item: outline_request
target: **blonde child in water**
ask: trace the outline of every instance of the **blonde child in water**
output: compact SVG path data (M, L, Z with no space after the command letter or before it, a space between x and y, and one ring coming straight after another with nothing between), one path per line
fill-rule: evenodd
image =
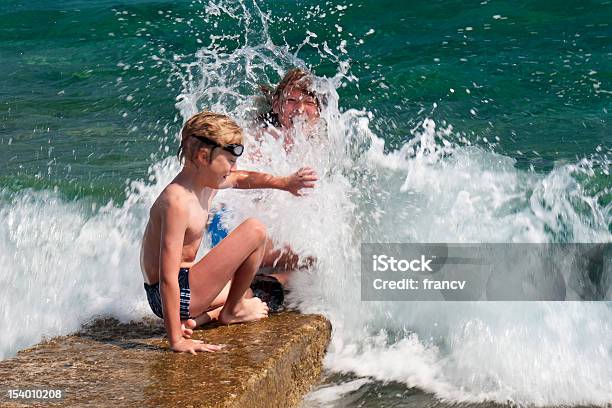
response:
M321 111L323 107L322 97L313 90L314 74L299 68L289 69L274 89L267 86L261 86L267 110L255 119L253 133L257 142L263 142L265 138L270 137L281 142L284 149L287 153L291 152L295 143L294 136L296 122L301 124L301 130L305 132L308 139L314 143L322 143L315 136L317 126L321 124ZM289 283L290 277L298 267L311 265L314 261L314 257L307 257L300 259L287 244L275 248L273 241L269 238L262 263L262 267L273 267L272 272L267 276L273 278L285 286ZM222 218L226 209L224 204L221 209L216 211L208 228L212 244L216 245L225 238L230 231L223 225ZM258 161L266 160L256 146L249 154L253 160Z
M296 121L301 121L305 127L306 133L311 133L321 120L320 116L322 107L321 98L313 90L314 77L311 73L299 68L291 68L284 76L274 90L266 86L261 87L269 110L256 118L257 137L260 141L267 134L278 140L281 140L286 151L290 151L294 144L293 132Z
M218 351L220 347L191 339L192 329L197 325L210 320L211 315L217 317L221 323L227 324L253 321L268 317L268 305L253 295L249 287L262 262L268 240L265 226L258 219L248 218L199 261L194 262L207 224L210 205L217 190L227 188L253 189L260 188L275 188L299 195L300 189L313 187L318 175L311 169L303 168L288 177L276 177L268 174L236 170L236 162L243 152L243 133L240 127L227 116L210 112L200 112L188 120L182 129L179 159L184 162L181 171L163 191L152 206L141 249L141 264L148 301L153 312L164 320L171 349L178 352Z

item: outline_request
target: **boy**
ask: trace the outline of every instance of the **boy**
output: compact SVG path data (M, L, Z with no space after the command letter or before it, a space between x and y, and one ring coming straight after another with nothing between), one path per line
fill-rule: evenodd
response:
M259 135L260 139L264 131L277 139L282 138L285 150L289 152L294 145L293 137L290 131L294 128L294 121L298 119L303 121L309 127L314 127L319 123L322 106L319 98L312 89L313 77L310 73L298 68L293 68L288 71L274 90L264 86L260 87L271 110L256 118L260 129Z
M171 349L178 352L217 351L221 347L190 339L191 329L197 325L192 316L206 316L206 312L220 308L218 319L225 324L247 322L267 317L268 306L250 293L249 286L261 263L266 250L267 235L265 226L255 218L247 219L196 264L195 259L207 221L209 207L217 189L233 187L240 188L278 188L299 196L299 189L313 187L317 177L312 169L304 168L289 177L276 177L266 174L236 170L236 160L243 152L243 133L239 126L225 115L208 112L200 112L186 122L182 130L178 157L184 162L182 170L163 191L152 206L141 249L141 264L148 301L153 312L164 320Z

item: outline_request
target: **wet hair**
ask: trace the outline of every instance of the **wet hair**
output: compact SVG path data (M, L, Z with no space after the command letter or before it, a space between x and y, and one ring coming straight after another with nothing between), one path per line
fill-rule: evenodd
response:
M268 111L258 116L257 121L264 126L269 126L280 127L279 112L275 111L275 107L282 104L284 95L291 89L297 89L315 98L319 111L321 107L320 99L316 93L312 91L313 75L306 71L299 68L291 68L285 75L274 90L267 86L259 86L269 107Z
M226 115L206 111L202 111L193 116L185 123L181 132L181 140L177 155L178 159L182 162L187 159L193 161L199 149L205 147L210 146L191 136L202 136L212 140L222 145L243 143L243 132L239 125Z

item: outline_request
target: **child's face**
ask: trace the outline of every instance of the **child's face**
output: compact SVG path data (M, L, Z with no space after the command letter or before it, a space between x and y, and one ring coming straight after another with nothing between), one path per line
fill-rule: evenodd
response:
M216 147L213 152L213 160L208 164L208 169L213 179L211 184L219 185L225 182L231 171L236 169L237 157L226 151Z
M318 105L315 97L297 88L290 88L283 96L280 111L278 114L280 123L283 128L290 129L294 126L294 119L299 117L303 119L309 124L315 124L318 120L320 115Z

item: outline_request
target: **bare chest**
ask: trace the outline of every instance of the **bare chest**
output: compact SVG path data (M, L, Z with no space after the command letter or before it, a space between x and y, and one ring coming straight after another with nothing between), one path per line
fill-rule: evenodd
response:
M187 228L186 228L184 241L186 245L193 243L198 243L198 246L201 240L207 224L208 218L208 211L203 208L196 208L190 212L187 222Z

